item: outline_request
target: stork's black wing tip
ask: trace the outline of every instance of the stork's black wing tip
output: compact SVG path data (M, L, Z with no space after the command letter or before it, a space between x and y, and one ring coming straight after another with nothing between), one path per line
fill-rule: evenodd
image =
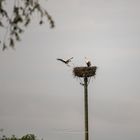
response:
M71 59L75 58L73 57L69 58Z

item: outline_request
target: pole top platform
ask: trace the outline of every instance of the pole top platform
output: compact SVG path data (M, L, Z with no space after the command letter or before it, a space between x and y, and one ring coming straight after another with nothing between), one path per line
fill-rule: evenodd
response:
M89 67L74 67L73 70L73 75L76 77L82 78L95 76L96 74L97 67L96 66L93 66Z

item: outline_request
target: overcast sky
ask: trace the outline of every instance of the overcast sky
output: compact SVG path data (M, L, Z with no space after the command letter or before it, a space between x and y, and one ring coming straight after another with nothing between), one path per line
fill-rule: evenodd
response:
M93 64L98 66L96 77L91 79L89 86L89 129L90 140L140 140L140 86L140 31L140 0L53 0L49 0L43 4L55 20L56 27L53 29L49 29L49 24L40 27L34 23L28 27L22 38L22 42L18 43L15 50L9 49L0 53L0 128L4 129L3 133L9 135L14 134L18 136L22 136L28 133L32 133L38 136L38 138L43 138L49 140L84 140L84 117L83 88L80 84L79 80L73 77L72 71L73 67L70 68L57 61L56 58L65 58L74 57L73 62L75 66L85 66L84 58L85 56L89 58Z

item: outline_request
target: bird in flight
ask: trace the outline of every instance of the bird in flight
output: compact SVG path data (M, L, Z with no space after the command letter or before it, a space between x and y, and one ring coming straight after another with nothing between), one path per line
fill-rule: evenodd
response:
M87 65L87 67L90 67L91 66L91 62L85 57L85 61Z
M58 58L57 59L57 60L62 62L68 65L69 67L68 63L69 64L73 58L72 56L71 58L70 58L66 60Z

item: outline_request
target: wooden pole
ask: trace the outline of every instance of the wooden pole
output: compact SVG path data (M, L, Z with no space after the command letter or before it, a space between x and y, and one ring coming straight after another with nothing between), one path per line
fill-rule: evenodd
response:
M89 135L88 120L88 82L89 84L88 78L89 78L96 75L96 71L97 67L95 66L87 67L88 66L84 67L74 67L73 72L73 73L75 77L83 78L84 83L80 83L84 86L84 123L85 131L84 130L85 134L84 132L85 136L85 140L89 140Z
M89 140L89 136L88 125L88 83L87 85L88 81L88 78L86 77L84 77L84 107L85 113L84 111L85 115L85 140Z

